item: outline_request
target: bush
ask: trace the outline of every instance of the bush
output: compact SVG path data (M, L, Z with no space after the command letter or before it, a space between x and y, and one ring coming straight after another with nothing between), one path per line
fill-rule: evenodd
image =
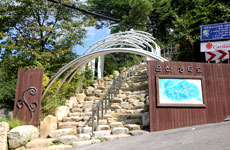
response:
M18 126L25 125L25 122L22 121L17 118L11 118L13 119L7 118L0 118L0 122L7 122L9 125L10 129L14 128Z

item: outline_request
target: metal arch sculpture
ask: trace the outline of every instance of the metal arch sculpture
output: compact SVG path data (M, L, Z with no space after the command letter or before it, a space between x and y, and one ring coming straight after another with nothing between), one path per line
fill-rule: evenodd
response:
M44 97L46 93L56 79L66 71L71 68L72 69L68 72L67 72L62 81L58 89L59 89L70 75L71 75L70 80L67 82L69 83L75 74L86 64L92 60L98 57L102 56L106 54L118 52L129 53L137 54L142 56L161 61L167 61L166 59L160 56L160 48L155 42L153 37L149 33L141 31L126 31L128 32L124 32L113 34L108 37L97 42L93 44L87 49L84 51L83 55L79 57L67 64L56 73L50 81L47 86L44 92L42 97ZM150 45L153 44L154 48Z

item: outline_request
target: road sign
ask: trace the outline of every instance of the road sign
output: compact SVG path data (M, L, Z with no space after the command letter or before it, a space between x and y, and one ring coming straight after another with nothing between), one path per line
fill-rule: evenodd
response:
M200 51L202 52L206 52L220 50L230 50L230 41L220 41L216 42L205 42L201 43L200 47Z
M205 25L201 26L200 31L201 37L201 41L213 40L224 39L230 39L230 23L219 23L221 24L217 24Z
M216 50L218 51L208 52L205 53L206 61L220 60L224 60L229 58L229 56L228 51L220 50Z

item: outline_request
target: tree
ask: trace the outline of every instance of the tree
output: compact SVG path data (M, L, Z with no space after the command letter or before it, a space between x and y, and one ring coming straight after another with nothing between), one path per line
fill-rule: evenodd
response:
M85 27L91 23L89 18L79 12L71 10L60 5L49 2L45 0L2 0L0 3L0 53L0 63L1 71L5 71L4 77L5 81L15 88L15 82L13 86L10 82L16 79L18 69L23 68L44 68L46 76L51 77L56 72L65 64L77 57L77 55L71 51L76 44L83 44L81 40L85 37L87 31ZM15 97L12 95L4 98L0 97L0 101L9 101ZM5 86L6 85L0 87L0 95ZM61 0L66 3L70 3L70 0Z
M180 50L177 54L177 60L190 61L204 61L204 55L199 52L200 32L199 30L201 25L218 23L227 22L230 20L229 15L230 15L229 10L230 3L223 0L125 0L127 1L119 0L89 0L89 9L93 11L97 11L105 15L116 18L121 20L120 22L108 21L98 19L101 23L98 24L98 28L99 27L106 25L111 27L111 31L114 32L122 31L132 29L143 30L151 33L156 38L159 45L162 46L166 45L170 43L178 43L180 46Z

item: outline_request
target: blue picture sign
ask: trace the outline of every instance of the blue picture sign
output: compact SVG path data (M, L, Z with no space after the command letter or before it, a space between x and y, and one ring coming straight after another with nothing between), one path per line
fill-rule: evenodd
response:
M201 26L200 30L201 34L201 41L213 40L224 39L230 39L230 23L219 23L221 24L217 24L205 25Z

